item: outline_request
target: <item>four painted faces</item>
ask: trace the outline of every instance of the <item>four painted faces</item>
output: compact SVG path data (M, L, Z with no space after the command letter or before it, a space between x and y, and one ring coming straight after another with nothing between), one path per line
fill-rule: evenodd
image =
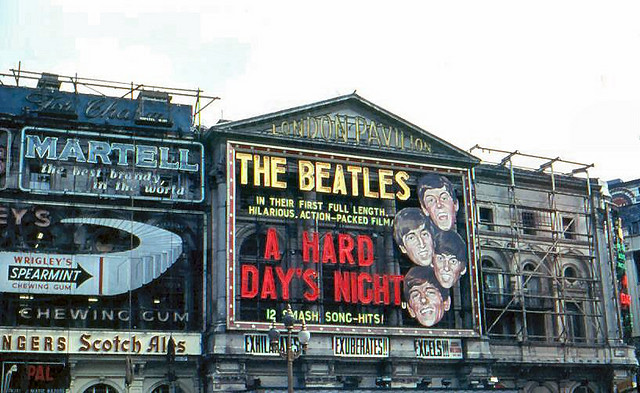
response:
M394 222L394 237L402 253L406 254L413 264L417 265L410 269L404 279L404 291L408 314L423 326L429 327L438 323L449 309L451 301L449 291L467 271L467 247L465 242L456 231L456 217L459 207L454 187L446 177L434 174L426 174L418 180L417 188L420 208L414 207L404 208L397 213Z

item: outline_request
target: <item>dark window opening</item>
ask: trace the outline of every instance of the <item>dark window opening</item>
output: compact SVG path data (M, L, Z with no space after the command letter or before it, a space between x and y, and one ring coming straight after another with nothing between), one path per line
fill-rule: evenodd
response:
M563 217L562 219L562 223L563 235L565 239L575 239L575 219L570 217Z
M486 321L488 334L492 337L496 338L511 339L515 337L515 316L513 312L503 312L499 310L486 310Z
M636 221L632 223L630 229L630 234L632 235L636 235L640 234L640 221Z
M521 215L522 219L523 233L529 235L535 235L536 233L535 229L536 225L536 218L534 212L527 211L523 211Z
M485 207L480 207L479 210L479 214L480 228L492 231L494 230L494 226L492 225L494 222L493 213L493 209Z
M575 278L579 277L575 268L571 266L569 266L565 268L563 274L564 276L570 283L575 282Z
M567 302L566 305L566 322L567 326L565 327L568 339L574 342L584 342L586 337L586 331L584 318L584 314L580 307L579 307L577 303Z
M179 393L183 393L183 391L179 386L175 386L175 390L173 392L171 388L168 384L163 384L154 389L151 393L174 393L172 392Z
M526 263L523 269L524 270L522 278L524 291L525 303L526 306L532 309L541 309L544 307L544 303L542 283L542 279L539 272L537 272L533 263Z
M546 340L545 315L541 313L530 313L530 312L526 314L526 322L527 336L529 340L540 341Z
M104 384L95 384L97 385L93 385L85 390L84 393L117 393L116 389L108 385Z

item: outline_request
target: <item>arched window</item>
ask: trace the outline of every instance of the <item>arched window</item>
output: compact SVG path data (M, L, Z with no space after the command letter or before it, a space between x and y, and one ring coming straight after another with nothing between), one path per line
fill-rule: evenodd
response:
M153 389L151 393L184 393L184 392L178 385L174 385L174 390L172 390L170 385L168 384L163 384Z
M579 385L581 386L576 387L573 391L573 393L594 393L594 392L590 387L583 384Z
M239 255L240 257L256 259L259 257L260 248L259 245L258 238L255 233L246 237L242 242L240 248Z
M482 262L483 273L485 288L489 292L494 292L499 290L499 275L494 271L495 267L494 263L488 259L483 259Z
M567 280L568 282L573 283L578 276L577 270L572 266L567 266L564 270L563 275Z
M96 384L91 386L84 391L84 393L118 393L116 389L106 384Z
M537 386L531 389L531 393L551 393L551 390L548 388L544 386Z
M534 308L538 308L542 307L543 301L539 296L542 294L542 285L541 278L538 273L534 264L532 263L526 263L523 268L523 287L525 295L525 304L529 307Z
M504 300L505 284L501 269L491 260L487 258L482 258L482 267L485 301L489 305L496 306L501 304Z
M515 319L513 311L504 312L503 308L508 303L511 298L509 287L509 276L495 260L486 257L481 260L482 267L486 325L488 334L492 337L498 339L513 339L515 332Z

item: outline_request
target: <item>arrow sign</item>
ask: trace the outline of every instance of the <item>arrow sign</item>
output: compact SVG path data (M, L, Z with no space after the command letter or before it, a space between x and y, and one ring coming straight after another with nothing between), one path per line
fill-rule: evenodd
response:
M93 276L90 274L79 265L75 268L38 267L29 267L17 265L9 265L7 280L12 281L45 282L72 283L79 286Z

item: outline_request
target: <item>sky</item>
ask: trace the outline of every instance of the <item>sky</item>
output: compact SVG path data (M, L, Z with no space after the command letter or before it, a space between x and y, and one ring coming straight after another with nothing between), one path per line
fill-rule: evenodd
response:
M237 120L355 92L362 97L466 151L476 145L593 165L589 177L630 180L640 178L640 22L640 1L492 1L278 1L199 1L126 1L0 0L0 73L20 67L24 70L181 88L202 89L206 95L221 97L203 112L202 123L212 125L220 119ZM503 156L475 150L471 153L492 162ZM536 167L547 160L527 160L513 164ZM553 168L560 172L577 168L577 164Z

